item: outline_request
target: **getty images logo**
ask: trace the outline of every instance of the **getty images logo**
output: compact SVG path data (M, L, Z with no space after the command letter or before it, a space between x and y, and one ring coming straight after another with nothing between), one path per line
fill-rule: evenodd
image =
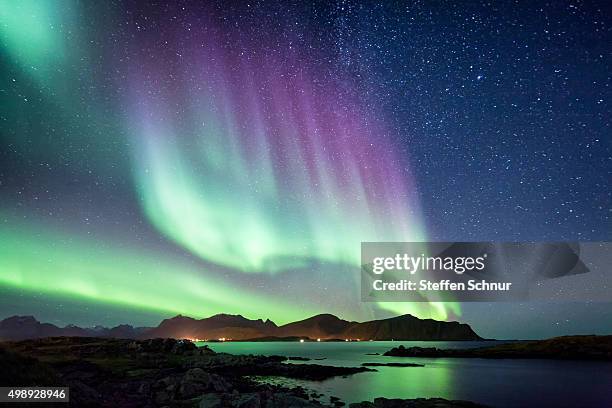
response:
M402 254L399 253L392 257L374 257L372 264L372 272L379 275L387 271L406 271L412 275L419 271L452 271L460 275L467 271L482 271L485 267L486 253L478 257L464 256L466 257L454 257L448 256L444 257L438 256L426 256L422 254L418 256L412 256L406 253Z

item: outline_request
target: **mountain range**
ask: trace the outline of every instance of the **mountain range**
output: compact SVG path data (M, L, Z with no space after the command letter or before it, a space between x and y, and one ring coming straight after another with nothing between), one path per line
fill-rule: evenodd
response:
M481 340L469 325L456 322L449 322L418 318L408 314L391 318L361 322L343 320L331 314L321 314L302 320L278 326L270 320L251 320L240 315L218 314L204 319L196 319L180 315L164 320L156 327L135 327L128 325L121 325L111 328L99 326L84 328L73 325L61 327L48 323L42 323L31 316L14 316L0 321L0 340L18 340L48 337L66 336L89 337L134 338L140 339L153 338L183 338L209 340L223 339L240 341L261 339L280 340L287 338L296 338L330 340Z
M0 340L19 340L40 338L65 336L76 337L97 337L120 338L138 338L152 328L148 327L135 327L125 324L110 328L98 326L84 328L73 325L68 325L64 327L59 327L50 323L41 323L32 316L13 316L0 321Z

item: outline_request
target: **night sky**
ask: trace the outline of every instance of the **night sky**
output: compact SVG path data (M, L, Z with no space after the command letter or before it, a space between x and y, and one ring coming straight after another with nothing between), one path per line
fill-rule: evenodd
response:
M612 152L610 125L612 90L612 12L606 2L333 2L177 2L170 5L143 5L136 2L0 1L0 318L25 313L56 324L150 324L179 313L199 317L225 312L284 323L326 311L356 321L405 314L468 322L482 336L521 338L612 331L612 309L609 303L361 303L359 296L359 250L361 241L609 241L612 234ZM576 285L597 285L588 275L576 278Z

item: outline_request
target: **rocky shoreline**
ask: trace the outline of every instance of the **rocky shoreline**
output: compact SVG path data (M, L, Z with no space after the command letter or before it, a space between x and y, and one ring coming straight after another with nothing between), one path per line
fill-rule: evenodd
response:
M340 367L315 364L289 364L286 357L274 356L234 355L223 353L216 353L207 347L198 347L191 341L168 339L133 340L74 337L60 337L0 343L0 383L4 386L70 386L71 406L106 407L132 407L271 408L298 407L307 408L340 407L346 404L333 396L329 401L323 401L321 395L309 392L301 387L288 387L257 382L249 377L280 377L318 381L337 376L346 376L374 370L366 367ZM350 404L353 408L448 407L479 407L469 402L438 399L400 400L377 399L373 402Z

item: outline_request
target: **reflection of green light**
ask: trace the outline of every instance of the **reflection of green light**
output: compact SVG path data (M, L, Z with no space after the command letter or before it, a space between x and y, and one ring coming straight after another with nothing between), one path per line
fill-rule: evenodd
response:
M452 362L446 360L410 359L414 363L425 364L425 367L411 368L377 367L379 373L368 373L364 376L363 381L359 386L353 385L354 389L364 389L366 394L359 395L355 401L371 400L383 394L388 398L400 398L404 399L417 398L444 398L451 399L455 398L454 391ZM399 358L397 362L405 362Z
M436 398L456 399L461 396L457 395L456 376L456 362L445 359L435 359L413 358L409 362L423 364L424 367L399 368L395 367L376 367L377 372L368 372L346 378L338 377L325 381L324 386L316 382L307 382L307 387L322 393L338 396L347 403L351 403L374 400L382 395L386 398L395 399ZM239 343L228 343L221 345L212 345L213 349L220 352L239 353L246 353L240 349ZM376 356L367 358L372 362L389 363L393 362L404 363L407 362L401 358L386 357L382 360ZM423 342L388 342L386 349L402 344L408 347L412 345L422 346ZM376 348L372 348L368 351L381 351L379 344ZM340 350L336 351L340 355L347 350ZM347 361L340 361L344 366ZM364 347L364 351L369 349Z
M22 224L5 224L0 232L0 285L74 298L81 298L96 302L123 305L140 309L155 310L171 313L179 313L199 317L216 313L245 313L253 317L269 316L280 321L287 321L306 312L303 308L253 295L227 284L204 276L195 266L171 259L160 259L158 255L139 251L131 251L60 234L32 229Z

